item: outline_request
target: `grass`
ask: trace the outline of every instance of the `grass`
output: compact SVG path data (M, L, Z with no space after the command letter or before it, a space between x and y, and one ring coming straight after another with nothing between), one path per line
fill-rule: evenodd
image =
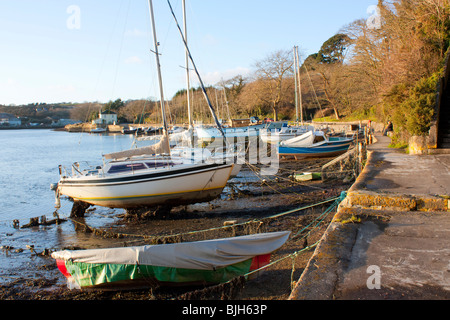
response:
M399 142L397 143L393 143L389 144L388 148L399 149L406 149L408 148L408 144L403 142Z

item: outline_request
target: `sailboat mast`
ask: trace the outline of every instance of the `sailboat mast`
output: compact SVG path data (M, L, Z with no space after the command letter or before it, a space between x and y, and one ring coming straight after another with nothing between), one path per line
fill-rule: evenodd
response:
M295 101L296 119L296 124L298 125L299 118L298 111L298 95L297 70L298 70L297 65L296 47L295 45L293 49L294 61L294 71L295 89Z
M303 126L303 115L302 96L301 83L300 66L300 62L299 57L298 48L297 46L296 53L296 57L298 70L297 73L298 78L299 94L300 113L301 123Z
M218 129L223 137L225 138L225 134L221 125L217 117L211 102L207 93L203 82L201 78L195 63L190 52L189 48L188 48L186 40L182 31L180 27L177 19L174 12L169 0L167 0L170 10L175 21L183 42L185 46L186 50L195 72L200 83L201 88L204 96L206 100L211 113Z
M224 96L227 109L227 113L228 119L230 122L231 124L231 116L229 108L228 97L227 99L226 89L223 79L222 80L222 84Z
M155 50L154 48L154 51L156 59L157 70L159 83L160 93L160 101L162 117L163 125L163 135L167 137L168 135L168 130L165 112L165 103L163 90L161 70L160 62L159 57L158 44L155 25L155 21L154 17L152 0L149 0L149 8L152 25L153 37Z
M190 85L189 64L189 55L187 50L185 50L185 58L186 72L187 92L187 103L188 111L189 129L193 128L192 115L191 115L190 94ZM186 1L184 0L182 2L183 13L184 27L184 37L187 44L187 29L186 8Z

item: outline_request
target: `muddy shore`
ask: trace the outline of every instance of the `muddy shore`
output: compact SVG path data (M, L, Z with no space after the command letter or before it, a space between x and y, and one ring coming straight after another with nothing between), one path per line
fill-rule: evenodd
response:
M307 206L338 196L350 187L351 183L338 180L324 182L320 181L296 182L289 178L292 173L319 171L320 167L332 159L315 159L303 161L288 161L280 163L281 167L278 175L261 180L254 175L251 179L236 179L226 189L222 197L209 203L173 208L169 215L150 217L145 220L121 219L117 222L94 228L85 225L84 220L66 222L82 233L88 233L93 238L101 238L101 246L129 246L176 241L192 241L246 234L262 231L270 232L288 230L296 233L309 226L297 240L290 241L272 256L272 261L276 261L293 253L304 250L296 256L287 258L269 267L257 278L245 281L237 280L225 286L203 287L154 288L135 291L91 291L69 290L65 282L49 252L31 248L26 252L17 252L3 248L0 252L0 256L26 255L25 263L20 263L7 281L0 285L0 300L146 300L199 299L274 300L284 300L288 298L294 281L298 280L315 248L308 248L321 238L333 216L334 212L330 214L316 227L315 219L329 207L329 203L300 211L274 219L264 219L272 215ZM222 227L225 221L247 222L256 219L261 222L242 227L233 227L205 232L190 233L188 232ZM252 176L254 168L246 167L242 172L248 177ZM85 248L87 243L83 242L74 247ZM35 227L38 233L40 227Z

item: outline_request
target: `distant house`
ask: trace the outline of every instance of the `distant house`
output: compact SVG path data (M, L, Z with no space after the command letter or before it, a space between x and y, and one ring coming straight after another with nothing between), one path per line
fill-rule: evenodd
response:
M96 124L113 124L117 123L117 114L111 111L101 111L99 114L99 118L93 121Z
M19 126L23 123L21 123L21 119L11 114L5 113L0 113L0 125L3 126Z

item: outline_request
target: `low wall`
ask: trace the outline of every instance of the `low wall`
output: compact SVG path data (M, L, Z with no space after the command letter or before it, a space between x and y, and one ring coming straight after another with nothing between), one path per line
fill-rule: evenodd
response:
M362 121L337 122L313 122L310 124L318 130L327 128L335 132L345 132L354 131L355 126L360 127L367 127L369 120L364 120ZM373 132L381 132L384 130L385 124L371 121L370 126Z
M450 149L441 148L437 148L437 138L436 140L437 135L433 131L437 130L437 126L433 126L430 130L430 135L426 136L412 136L409 140L408 146L409 146L408 152L412 155L422 155L443 154L450 154Z

